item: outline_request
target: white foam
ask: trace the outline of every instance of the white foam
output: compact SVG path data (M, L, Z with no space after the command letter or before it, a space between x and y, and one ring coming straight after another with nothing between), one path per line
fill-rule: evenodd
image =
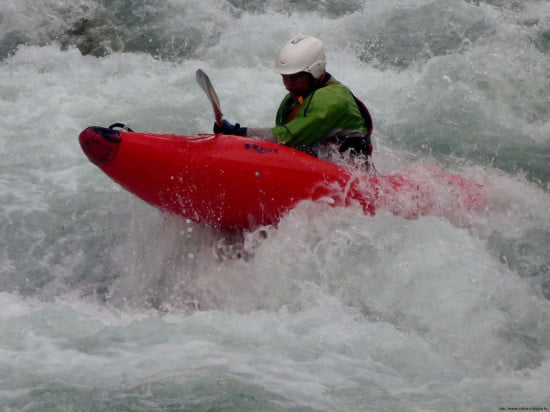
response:
M366 2L363 11L337 17L305 12L275 13L281 2L271 2L269 13L222 14L224 2L187 2L198 22L211 15L213 28L190 60L161 61L141 53L117 53L100 58L82 56L76 48L24 46L0 64L0 151L2 170L0 177L0 280L0 360L0 403L22 407L43 401L39 390L74 394L76 401L138 397L154 409L167 399L215 397L220 393L247 394L283 409L356 410L369 407L387 410L495 409L501 406L548 406L549 301L541 294L542 269L533 278L525 279L493 238L518 243L528 264L544 268L544 250L526 235L535 230L548 231L548 192L515 171L498 172L476 157L475 145L488 152L495 141L530 151L531 144L501 130L522 130L540 144L547 144L546 123L525 121L533 110L527 95L546 86L545 57L526 47L524 55L519 46L529 35L511 17L515 12L487 6L440 4L442 15L459 6L458 18L476 23L479 12L500 35L475 41L458 54L449 53L400 70L359 60L357 50L376 27L385 27L407 10L434 4L416 0L390 5L382 1ZM376 127L374 161L380 173L389 173L420 161L440 161L455 172L478 179L490 190L487 210L467 217L465 227L455 227L447 216L406 220L387 212L365 217L358 209L303 202L277 225L248 234L241 249L214 232L159 213L109 181L81 152L76 136L86 126L128 121L135 130L186 133L209 132L214 119L207 100L193 78L200 66L210 75L227 118L247 126L269 126L284 91L279 77L271 71L272 55L280 44L299 31L308 31L326 40L330 71L355 91L372 108ZM449 139L442 131L454 129L437 114L459 113L469 126L464 156L449 157L426 149ZM519 86L509 79L529 62L535 65L519 77ZM530 4L540 16L547 10L540 4ZM513 66L495 64L513 59ZM239 253L246 258L229 259Z

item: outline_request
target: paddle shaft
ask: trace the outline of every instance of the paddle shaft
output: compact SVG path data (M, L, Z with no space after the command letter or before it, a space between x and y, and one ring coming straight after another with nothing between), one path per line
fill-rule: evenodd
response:
M199 69L196 72L196 80L199 85L203 90L207 96L212 106L214 112L216 123L221 126L222 123L223 115L221 111L218 97L211 83L209 78L203 70Z

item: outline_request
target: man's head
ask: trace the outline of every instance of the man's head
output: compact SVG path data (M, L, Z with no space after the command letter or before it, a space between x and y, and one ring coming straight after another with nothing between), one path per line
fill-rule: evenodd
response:
M283 76L283 81L287 90L298 96L305 96L325 77L326 57L324 47L322 42L318 39L312 36L298 36L286 43L280 50L275 63L275 71Z

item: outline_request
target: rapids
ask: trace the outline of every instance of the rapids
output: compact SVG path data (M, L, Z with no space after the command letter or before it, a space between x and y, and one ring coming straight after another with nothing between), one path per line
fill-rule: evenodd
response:
M20 0L0 0L0 403L0 411L112 410L357 411L549 410L550 406L550 1L538 0L294 0ZM480 214L404 219L384 211L370 218L354 208L338 209L304 201L277 225L248 233L240 245L214 231L158 212L115 185L85 158L76 137L87 126L126 122L139 131L191 134L211 131L214 115L194 76L196 68L204 68L215 86L226 118L250 127L270 126L285 89L272 69L275 53L286 40L299 33L311 33L326 42L329 71L367 104L374 117L374 163L381 174L408 167L420 175L435 164L483 183L488 189L489 206Z

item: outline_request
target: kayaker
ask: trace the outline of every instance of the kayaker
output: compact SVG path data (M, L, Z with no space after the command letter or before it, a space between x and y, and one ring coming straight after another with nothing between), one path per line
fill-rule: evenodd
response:
M352 94L350 90L339 82L326 71L326 56L323 44L320 40L312 36L298 36L286 43L279 52L275 65L275 71L282 75L284 86L289 92L284 98L277 112L275 128L253 128L241 127L239 123L233 124L224 119L221 125L214 124L214 132L251 137L278 142L322 158L329 147L335 144L340 154L350 150L352 155L364 155L367 161L372 152L371 135L373 127L372 119L366 106Z

